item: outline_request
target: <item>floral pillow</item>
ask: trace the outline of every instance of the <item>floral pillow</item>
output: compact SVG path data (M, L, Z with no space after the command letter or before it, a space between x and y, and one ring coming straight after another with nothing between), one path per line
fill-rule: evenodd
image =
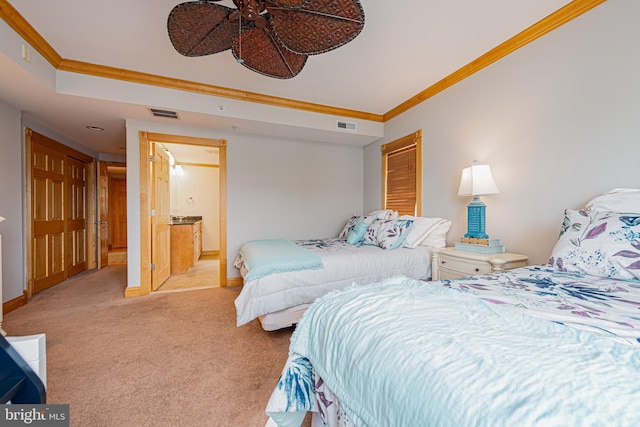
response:
M368 227L367 231L363 237L362 244L378 246L384 249L394 249L402 245L406 237L413 222L412 220L402 219L390 219L386 220L374 220Z
M338 238L342 239L346 239L350 231L352 231L356 224L363 221L369 224L373 221L374 217L353 215L347 222L340 233Z
M366 245L371 245L378 246L377 234L379 229L385 220L374 220L368 227L368 229L365 234L363 238L362 243Z
M390 250L400 247L403 243L413 222L412 220L402 219L397 219L395 220L386 220L382 221L378 228L376 238L377 236L377 244L381 249Z
M552 252L549 264L559 271L580 272L595 276L626 280L633 279L640 280L640 214L627 214L602 211L572 210L566 210L564 220L559 238Z
M367 216L371 217L375 220L397 219L398 217L398 212L390 209L385 209L387 210L379 210L370 212Z

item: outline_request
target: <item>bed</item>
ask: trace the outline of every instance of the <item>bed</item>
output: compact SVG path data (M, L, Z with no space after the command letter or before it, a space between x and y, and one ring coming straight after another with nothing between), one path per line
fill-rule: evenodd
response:
M239 269L244 281L243 288L235 301L237 326L242 326L258 317L264 330L270 331L292 326L297 323L311 303L326 293L355 284L361 285L375 282L391 276L400 274L417 279L429 279L431 274L431 248L444 247L446 234L452 222L442 218L427 218L407 216L398 217L396 212L386 210L373 212L363 216L351 216L337 238L289 241L279 239L253 241L243 245L234 262L234 266ZM275 256L274 244L292 251L285 254ZM289 260L296 256L303 261L296 266ZM262 262L271 255L274 260ZM248 262L248 256L253 256L252 263ZM295 250L291 245L304 249ZM382 238L391 234L392 238Z
M547 265L530 266L494 274L429 282L398 276L362 287L351 287L325 295L309 307L293 334L288 359L266 409L270 426L299 426L308 410L313 413L313 426L614 426L636 426L640 420L640 207L640 192L614 190L579 211L566 210L561 232Z

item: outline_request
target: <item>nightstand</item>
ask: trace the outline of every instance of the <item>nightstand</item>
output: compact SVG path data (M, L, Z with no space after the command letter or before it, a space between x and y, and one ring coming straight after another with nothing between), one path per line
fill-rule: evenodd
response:
M448 248L432 249L432 280L452 279L474 275L483 274L487 274L526 266L529 257L524 255L509 253L483 254L456 250L452 247L446 247Z

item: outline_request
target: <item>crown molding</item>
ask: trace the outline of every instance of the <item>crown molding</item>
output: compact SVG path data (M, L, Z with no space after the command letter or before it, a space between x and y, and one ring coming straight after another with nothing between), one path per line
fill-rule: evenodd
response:
M379 114L312 103L184 80L62 58L53 48L19 13L7 0L0 0L0 17L54 66L58 70L94 76L203 94L317 113L378 122L386 122L401 114L479 71L606 1L607 0L574 0L451 74L385 113Z
M383 115L383 122L386 122L461 81L515 51L570 21L606 1L607 0L574 0L496 47L414 96Z

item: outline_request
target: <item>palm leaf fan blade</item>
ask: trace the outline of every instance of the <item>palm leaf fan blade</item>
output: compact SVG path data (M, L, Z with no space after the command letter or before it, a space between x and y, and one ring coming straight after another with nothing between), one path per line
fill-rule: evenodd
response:
M271 0L270 2L278 5L279 6L284 6L297 7L302 6L306 3L310 1L308 0Z
M358 0L309 0L298 6L286 6L298 2L294 0L278 0L274 2L268 2L267 6L276 35L288 49L299 54L310 55L323 53L337 48L353 40L362 30L364 26L364 10Z
M244 30L241 36L235 39L233 43L232 50L233 54L242 65L251 70L273 78L288 79L294 77L301 71L307 61L307 56L294 53L281 46L277 40L270 33L268 28L264 30L256 28Z
M238 22L229 22L228 15L236 10L222 5L204 2L193 1L179 4L173 8L168 17L167 25L169 37L176 51L185 56L201 56L213 54L229 49L238 30Z

